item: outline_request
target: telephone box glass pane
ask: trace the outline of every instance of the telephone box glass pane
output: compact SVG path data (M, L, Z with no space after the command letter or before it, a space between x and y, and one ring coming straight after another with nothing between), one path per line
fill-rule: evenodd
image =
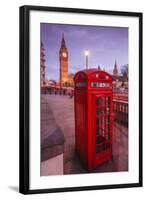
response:
M102 97L97 97L96 100L96 152L97 154L102 152L103 151L107 150L110 146L110 97L106 96Z

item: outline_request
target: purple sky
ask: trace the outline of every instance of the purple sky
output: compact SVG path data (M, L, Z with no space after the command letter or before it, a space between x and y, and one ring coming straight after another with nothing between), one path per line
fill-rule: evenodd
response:
M97 67L99 64L102 69L104 68L108 72L112 72L115 61L115 59L117 60L118 70L121 65L128 64L128 28L110 27L89 26L77 25L50 24L46 23L41 23L41 41L43 42L45 50L46 68L46 75L47 79L51 79L58 80L59 78L59 51L63 33L64 36L69 55L69 73L74 73L81 69L85 68L85 61L84 50L88 48L90 52L89 59L89 67Z

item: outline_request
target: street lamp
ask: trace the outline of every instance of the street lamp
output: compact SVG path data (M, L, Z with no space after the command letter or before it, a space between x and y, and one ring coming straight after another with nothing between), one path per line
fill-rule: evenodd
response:
M87 49L86 48L85 53L86 65L86 69L88 69L88 62L89 50Z

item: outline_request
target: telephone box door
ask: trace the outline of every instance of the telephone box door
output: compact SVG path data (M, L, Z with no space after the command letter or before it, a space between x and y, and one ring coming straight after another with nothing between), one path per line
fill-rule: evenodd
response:
M99 95L93 95L93 129L94 133L93 142L93 166L96 167L106 161L110 159L112 155L112 115L112 95L110 94L101 94Z

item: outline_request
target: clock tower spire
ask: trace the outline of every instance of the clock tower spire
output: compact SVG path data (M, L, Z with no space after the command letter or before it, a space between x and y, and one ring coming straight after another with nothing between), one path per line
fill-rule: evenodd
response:
M59 52L60 69L60 84L62 85L66 85L68 81L68 52L65 41L64 36L63 34L62 38L61 45Z
M64 34L62 35L61 48L66 48L65 39L64 38Z

